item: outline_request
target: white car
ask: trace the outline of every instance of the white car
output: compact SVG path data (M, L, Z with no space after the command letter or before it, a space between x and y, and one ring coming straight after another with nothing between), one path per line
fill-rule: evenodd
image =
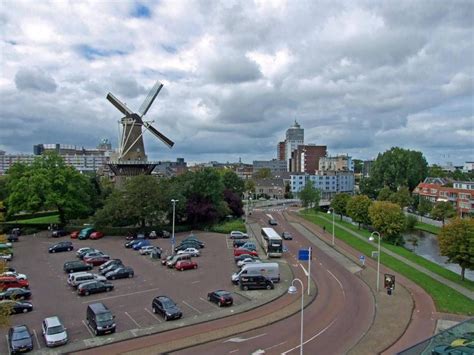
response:
M15 277L19 280L27 280L27 276L24 274L22 274L15 272L8 271L3 273L0 276L11 276Z
M245 233L238 231L232 231L230 234L230 238L233 239L244 239L248 238L248 235Z
M245 265L252 263L261 263L261 260L256 258L245 258L245 259L238 261L237 266L241 268L242 267Z
M178 255L183 254L189 254L193 256L200 256L200 251L194 248L186 248L185 250L181 250L177 252Z
M157 247L150 245L146 246L144 246L139 249L139 253L142 255L148 255Z
M54 317L49 317L44 319L42 323L42 331L45 341L46 345L49 347L57 346L65 344L68 342L68 337L66 329L62 324L57 316L52 316Z

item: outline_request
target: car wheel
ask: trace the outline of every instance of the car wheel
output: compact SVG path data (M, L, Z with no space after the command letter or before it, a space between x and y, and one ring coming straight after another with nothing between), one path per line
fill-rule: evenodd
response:
M210 301L211 301L211 297L209 296L207 296L207 300Z
M266 288L268 290L272 289L272 286L271 285L267 285Z
M134 276L133 272L132 274L131 272L128 276L129 278L133 278Z
M248 291L248 286L244 285L246 286L243 286L243 290L246 291Z
M22 311L23 313L27 313L28 311L27 307L26 309L25 307Z
M114 276L112 276L111 279L114 280L117 278Z
M98 335L99 334L97 329L94 329L94 333L97 337Z
M72 248L68 248L68 251L72 251Z
M57 251L54 249L53 248L52 253L55 253Z
M194 265L194 269L197 269L199 267L196 265Z
M106 288L106 292L110 292L112 289L110 288Z
M152 307L153 314L154 312L156 315L157 311L155 307L154 307Z
M166 314L164 317L165 322L166 321L168 321L168 317Z
M87 291L83 294L86 296L88 296L90 294L89 291Z
M220 302L218 302L218 307L222 307L222 303Z

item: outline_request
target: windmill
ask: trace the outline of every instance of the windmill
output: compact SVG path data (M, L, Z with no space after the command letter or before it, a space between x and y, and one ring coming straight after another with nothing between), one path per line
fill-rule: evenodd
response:
M163 86L164 85L157 81L136 113L131 110L111 93L107 93L107 98L124 116L120 122L122 126L119 145L118 160L109 162L109 166L116 176L131 176L143 174L151 174L157 163L147 161L147 157L145 153L143 138L144 128L160 140L170 148L175 144L168 138L152 126L153 121L144 121L143 118L147 113Z

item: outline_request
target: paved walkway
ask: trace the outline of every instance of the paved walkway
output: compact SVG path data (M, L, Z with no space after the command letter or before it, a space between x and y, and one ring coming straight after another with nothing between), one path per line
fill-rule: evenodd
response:
M464 287L433 272L407 259L402 256L387 249L381 246L381 251L401 261L407 265L423 273L453 289L464 295L474 301L474 292ZM367 238L352 230L336 222L335 221L335 225L340 228L354 236L362 240L367 242ZM322 216L322 218L331 223L332 219L327 218L326 216Z

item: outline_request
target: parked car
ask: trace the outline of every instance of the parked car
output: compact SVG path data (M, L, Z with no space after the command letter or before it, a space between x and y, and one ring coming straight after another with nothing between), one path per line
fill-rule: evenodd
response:
M18 242L19 240L19 236L16 234L9 234L8 239L7 237L8 242Z
M22 288L17 287L13 287L1 292L0 293L0 300L21 300L30 299L32 294L30 290Z
M93 240L99 239L104 237L104 233L99 231L96 231L91 233L89 238Z
M164 230L156 232L157 231L151 231L149 235L149 239L164 238L169 238L171 237L171 233L165 230Z
M68 336L67 331L57 316L53 316L44 319L42 323L42 333L47 347L51 347L63 345L68 342Z
M234 257L237 256L239 256L243 254L248 254L252 256L258 256L258 253L255 251L243 248L238 248L234 249Z
M27 352L33 350L33 343L32 334L29 329L26 325L18 325L10 328L8 334L8 343L11 354L14 354L22 352Z
M109 280L113 280L123 278L130 278L134 277L134 271L131 267L127 267L121 266L105 274L105 277Z
M68 235L68 232L64 230L60 229L58 230L53 230L51 234L51 237L56 238L66 236Z
M291 240L293 239L291 233L287 232L283 232L282 235L281 235L284 240Z
M249 254L241 254L241 255L234 257L234 259L235 263L239 263L238 262L247 258L253 258L257 257Z
M77 288L80 284L91 281L106 281L105 277L101 275L87 272L79 272L75 273L69 274L67 283L73 288Z
M178 270L182 271L190 269L197 269L198 267L197 263L191 260L181 260L176 262L175 267Z
M166 264L168 267L169 268L174 268L177 262L183 260L189 260L191 259L191 255L187 254L182 254L178 255L174 255Z
M7 271L0 274L0 278L1 277L5 276L14 277L19 280L27 280L27 276L24 274L17 273L16 271Z
M125 248L131 248L136 244L140 242L141 240L136 239L128 241L124 244Z
M100 270L100 274L102 275L106 275L107 273L117 269L123 266L125 266L121 263L113 263L115 264L111 264L107 267L102 270ZM101 266L104 265L103 263Z
M88 254L86 253L96 252L100 252L100 251L94 248L88 247L84 247L77 250L76 255L79 259L82 259L84 255Z
M123 264L121 260L119 259L110 259L105 263L99 266L99 271L101 271L105 269L114 264L118 264L121 265Z
M188 243L193 243L198 244L200 249L205 247L205 243L198 239L197 237L193 236L189 236L181 241L181 244Z
M208 293L207 297L208 301L210 301L215 303L220 307L225 306L223 305L231 306L233 303L233 298L231 293L227 291L223 290L217 290L212 292Z
M87 256L83 259L85 263L90 264L94 266L99 266L103 264L109 260L111 258L107 255L100 255L98 256L91 256L87 257Z
M83 229L79 232L78 239L83 240L90 238L90 235L96 230L92 227L88 227Z
M241 290L248 291L246 290L255 289L268 289L266 290L274 289L274 283L268 278L262 275L247 276L241 275L239 281Z
M53 253L67 251L71 251L73 250L73 246L72 242L68 241L64 241L54 244L48 248L49 253Z
M230 234L230 238L233 239L248 239L248 235L245 233L238 231L232 231Z
M247 239L234 239L233 242L233 247L235 248L242 247L246 242L247 244Z
M90 251L84 254L83 252L80 256L80 259L85 260L87 258L103 256L105 255L104 253L98 250L94 250L96 251Z
M245 265L253 263L259 263L263 262L258 258L254 257L249 257L242 260L240 260L237 262L237 266L239 267L243 267Z
M6 306L10 308L10 314L26 313L32 311L33 309L33 305L29 302L25 302L8 299L0 301L0 305L2 306Z
M143 247L151 245L150 241L146 239L142 239L144 240L139 240L138 243L133 244L132 249L134 250L138 250Z
M71 231L70 238L73 239L78 239L78 238L80 231L73 231L72 233Z
M87 296L94 293L108 292L114 289L114 285L113 284L108 282L94 281L91 281L80 284L77 289L77 293L82 296Z
M1 277L0 278L0 290L6 290L10 288L29 288L29 284L28 280L22 280L18 279L14 276L3 276Z
M255 243L254 242L250 242L248 240L245 244L240 247L241 248L250 250L255 251L257 250L257 247Z
M160 251L161 254L161 248L151 245L147 245L149 246L144 246L139 249L139 253L142 255L148 255L155 249Z
M182 312L172 299L166 296L158 296L153 299L152 303L152 307L153 313L162 315L166 321L173 319L178 319L182 317Z
M167 265L167 263L173 259L173 255L171 255L167 256L168 257L162 259L161 262L162 265Z
M274 226L278 225L278 222L274 219L269 219L268 222L269 224Z
M92 269L93 267L92 265L79 261L66 261L63 266L63 270L68 273L70 273L82 271L88 271Z
M11 251L3 251L1 252L0 253L0 260L11 261L13 258L13 252Z
M203 245L195 241L191 241L193 240L189 241L184 241L179 244L175 249L175 251L183 250L187 248L192 248L199 249L203 248Z
M89 326L93 331L96 336L99 335L109 333L114 333L116 328L115 317L109 309L102 303L92 303L87 308L87 312L86 319Z
M183 250L179 250L177 253L178 255L183 254L189 254L193 256L198 257L200 256L200 251L195 248L187 248Z
M8 243L0 243L0 250L7 250L9 249L13 246L11 242L6 242Z

